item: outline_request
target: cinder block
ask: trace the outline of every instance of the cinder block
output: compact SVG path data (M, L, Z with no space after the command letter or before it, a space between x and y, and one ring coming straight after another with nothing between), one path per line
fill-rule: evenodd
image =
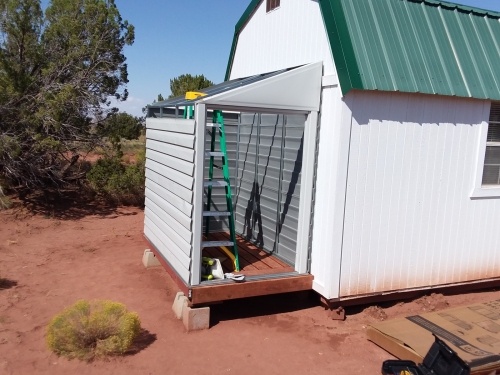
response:
M194 308L189 307L186 303L183 309L183 323L188 332L191 331L195 331L200 330L209 329L210 323L210 307Z
M150 268L154 267L161 266L161 264L154 254L153 252L152 252L148 249L147 248L144 252L142 260L143 264L146 268Z
M184 306L188 304L188 299L184 294L183 292L178 292L175 297L174 302L172 306L172 309L178 319L182 319L183 317L183 312Z

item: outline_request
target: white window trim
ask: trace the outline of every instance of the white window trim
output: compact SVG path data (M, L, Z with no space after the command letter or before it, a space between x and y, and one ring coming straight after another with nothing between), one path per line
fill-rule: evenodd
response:
M266 15L270 14L280 9L282 7L280 6L277 7L267 12L266 11Z
M488 132L491 107L491 102L487 101L484 107L483 114L483 121L481 124L480 134L478 142L476 168L473 190L470 197L472 199L500 199L500 187L483 187L482 184L484 166Z

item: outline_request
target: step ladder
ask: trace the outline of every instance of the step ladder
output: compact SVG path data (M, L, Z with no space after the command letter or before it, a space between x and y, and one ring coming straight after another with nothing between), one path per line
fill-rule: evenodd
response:
M205 157L210 159L208 181L204 182L204 186L207 190L206 208L202 215L205 217L205 237L208 239L210 231L210 219L213 217L227 217L229 222L230 237L230 241L202 241L202 247L219 247L230 256L234 263L235 271L240 271L239 261L236 238L233 207L226 144L226 138L222 111L214 109L212 123L206 124L207 128L212 128L210 133L211 137L211 144L210 151L205 153ZM225 188L226 197L227 211L211 211L212 201L212 188ZM222 169L223 175L223 181L213 181L214 168ZM215 151L216 132L219 136L220 151ZM222 166L214 165L214 158L221 158ZM226 247L233 248L231 253Z

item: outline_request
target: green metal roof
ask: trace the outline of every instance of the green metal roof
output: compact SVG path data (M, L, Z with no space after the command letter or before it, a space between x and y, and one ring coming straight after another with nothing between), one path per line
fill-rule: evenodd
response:
M500 100L500 13L443 1L429 0L319 0L342 90L344 95L352 89L411 92ZM237 25L226 78L228 79L239 32L260 2L253 0Z

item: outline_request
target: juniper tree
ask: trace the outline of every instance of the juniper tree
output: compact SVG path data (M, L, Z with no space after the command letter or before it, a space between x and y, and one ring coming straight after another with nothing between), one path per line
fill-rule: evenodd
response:
M184 74L170 80L170 84L171 94L169 97L170 98L183 95L189 91L195 91L212 86L214 83L209 80L203 75L199 75L193 76L190 74Z
M125 86L128 81L126 59L123 53L124 47L134 42L134 27L123 20L113 0L52 0L46 10L42 12L39 0L0 0L0 175L16 184L31 189L42 189L49 186L60 187L66 182L82 176L72 169L77 162L82 150L90 150L102 141L102 133L100 129L109 115L117 112L117 108L112 108L110 98L126 100L128 93Z

